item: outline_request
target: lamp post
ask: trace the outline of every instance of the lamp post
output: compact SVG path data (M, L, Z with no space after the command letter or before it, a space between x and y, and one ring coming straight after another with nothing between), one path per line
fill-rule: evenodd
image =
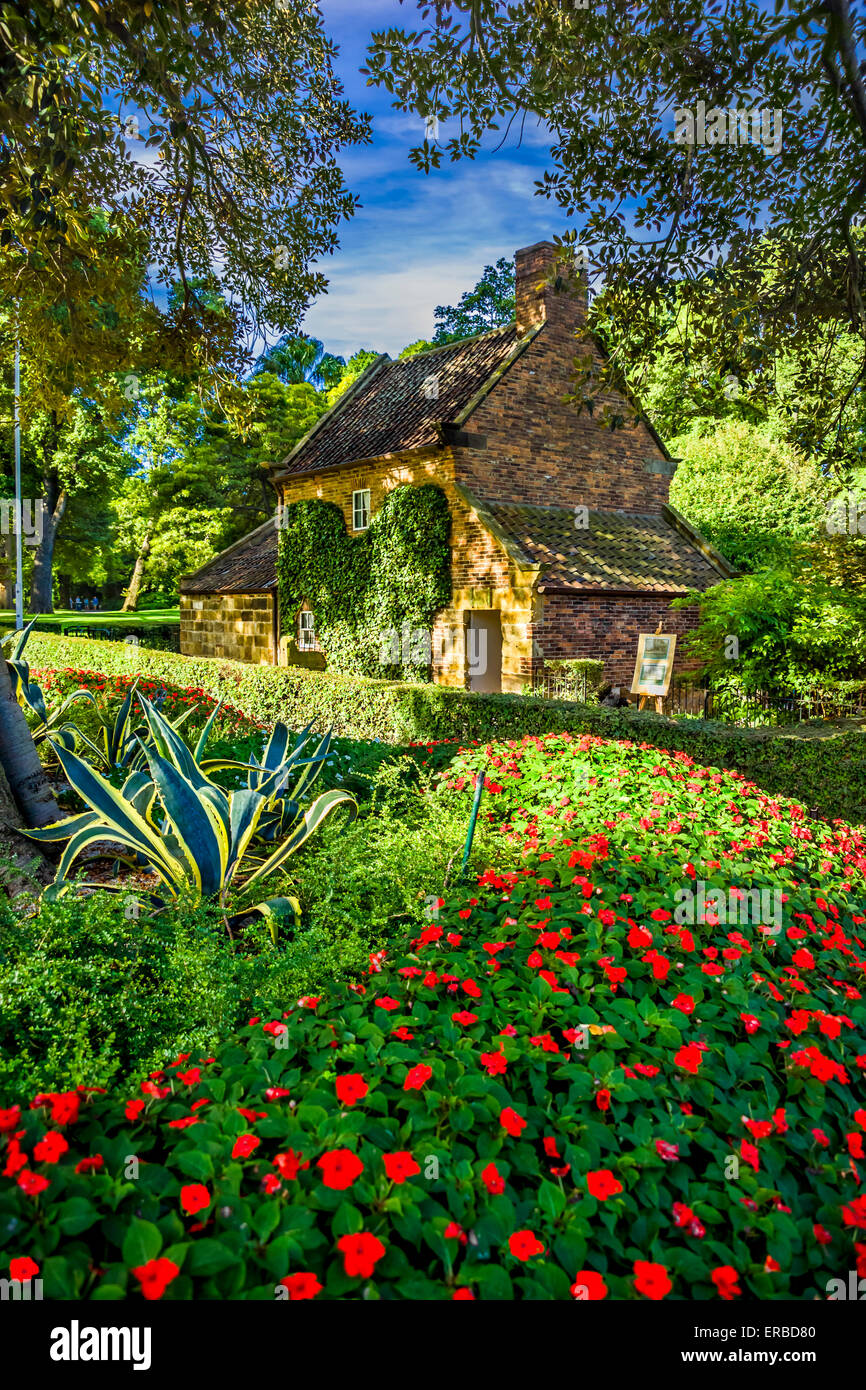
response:
M15 501L16 571L15 600L16 616L15 621L16 631L23 629L23 542L22 538L23 520L23 500L21 494L20 414L20 333L16 338L14 376L14 479Z

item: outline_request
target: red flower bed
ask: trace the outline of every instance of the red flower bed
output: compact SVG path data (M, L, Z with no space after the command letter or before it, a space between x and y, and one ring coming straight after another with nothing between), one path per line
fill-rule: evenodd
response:
M574 1299L807 1299L828 1297L829 1282L851 1268L866 1274L864 912L862 836L848 827L814 822L794 803L770 800L741 780L647 750L559 738L491 748L490 812L501 796L503 837L520 862L447 894L436 918L389 960L376 953L367 984L289 1002L281 1019L255 1019L212 1058L179 1057L134 1095L85 1092L36 1098L29 1112L1 1111L0 1239L6 1260L38 1265L47 1297L244 1298ZM728 921L705 908L683 923L676 891L756 882L777 885L781 920ZM482 753L467 753L441 794L469 797Z

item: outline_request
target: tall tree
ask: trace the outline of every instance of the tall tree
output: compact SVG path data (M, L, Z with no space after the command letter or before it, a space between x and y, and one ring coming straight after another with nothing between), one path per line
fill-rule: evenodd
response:
M487 265L473 290L463 293L457 306L437 306L435 310L435 329L433 342L437 344L446 343L485 332L508 323L515 317L515 279L513 263L505 258L499 258L494 266Z
M0 324L0 356L8 363L16 337L33 362L41 341L43 370L27 404L28 413L57 410L97 378L109 378L132 372L142 376L157 363L180 374L235 372L249 361L248 344L265 329L294 332L308 302L327 282L312 265L335 248L339 223L353 213L357 202L345 186L337 160L343 149L369 140L369 121L344 100L320 11L305 0L236 0L224 8L205 0L120 0L111 4L62 5L53 0L35 0L29 5L2 4L0 22L0 304L14 308ZM148 267L157 282L181 287L164 312L147 303L128 266ZM0 699L0 755L14 796L22 768L4 754L22 731ZM127 330L113 356L104 353L102 332L109 320ZM94 236L95 218L101 218L105 230ZM197 286L215 284L212 297Z
M323 342L306 334L284 335L276 344L260 355L254 368L254 374L270 373L289 385L308 383L319 389L328 390L340 382L347 365L345 359L325 351Z

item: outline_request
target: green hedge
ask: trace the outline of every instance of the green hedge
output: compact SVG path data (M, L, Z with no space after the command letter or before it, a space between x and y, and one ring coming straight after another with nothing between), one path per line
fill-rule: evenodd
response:
M795 797L827 819L842 818L857 824L866 820L866 739L859 730L805 727L789 730L743 730L709 721L663 719L654 714L515 695L484 695L438 686L370 680L290 667L279 668L130 648L122 644L33 633L26 650L32 667L91 669L112 675L140 670L157 679L222 697L244 712L269 724L279 718L296 726L316 716L343 736L396 743L506 738L566 730L632 740L688 754L705 765L738 770L767 790Z

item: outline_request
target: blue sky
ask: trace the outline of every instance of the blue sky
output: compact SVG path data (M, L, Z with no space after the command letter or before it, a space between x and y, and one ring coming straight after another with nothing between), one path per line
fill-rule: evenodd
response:
M544 131L527 123L520 149L513 138L497 153L487 152L474 161L449 164L427 176L409 163L408 150L424 138L420 119L394 110L387 92L366 86L360 73L371 31L392 26L417 27L415 3L399 4L397 0L320 0L327 30L340 48L338 70L350 101L373 116L373 144L348 151L340 161L348 185L364 206L340 230L341 248L319 266L329 279L329 290L308 311L303 328L323 341L329 350L347 357L362 345L395 354L409 342L432 335L435 305L456 303L462 292L473 287L486 264L565 229L562 212L555 204L535 196L533 184L543 171L548 144Z

